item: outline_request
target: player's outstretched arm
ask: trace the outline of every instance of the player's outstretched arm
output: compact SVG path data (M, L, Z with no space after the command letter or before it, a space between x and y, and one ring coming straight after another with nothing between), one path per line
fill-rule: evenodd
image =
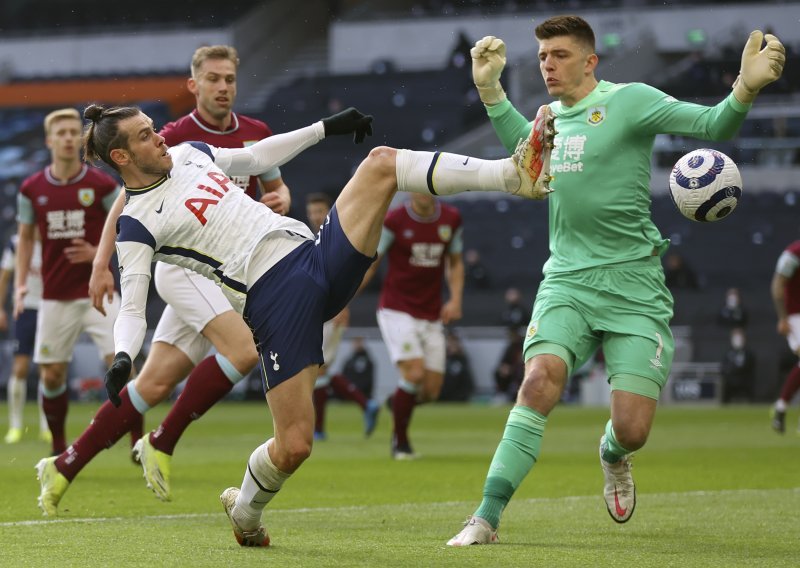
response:
M737 100L744 104L752 103L760 90L770 83L774 82L781 76L785 63L785 48L777 37L771 34L764 35L761 30L754 30L750 35L747 41L742 54L740 73L733 85L733 93ZM766 40L766 46L762 49L761 44Z
M506 48L503 40L494 36L487 36L477 41L470 51L472 59L472 68L473 80L477 88L481 101L487 105L497 104L506 100L506 95L500 83L500 77L506 62Z
M305 150L328 136L353 134L355 143L359 143L372 133L372 116L366 115L352 107L323 119L307 127L285 133L270 136L246 148L227 149L217 148L215 155L215 164L229 175L255 175L286 163Z

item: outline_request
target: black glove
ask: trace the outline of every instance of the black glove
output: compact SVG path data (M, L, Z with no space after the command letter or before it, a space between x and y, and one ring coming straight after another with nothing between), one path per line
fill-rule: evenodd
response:
M371 124L373 120L372 116L363 114L353 107L350 107L336 114L322 120L326 137L333 135L344 135L354 133L354 143L362 143L367 135L372 135L372 128Z
M130 356L124 352L118 352L115 356L113 361L105 376L105 384L109 400L116 407L121 406L121 400L119 394L130 378L132 367L132 362Z

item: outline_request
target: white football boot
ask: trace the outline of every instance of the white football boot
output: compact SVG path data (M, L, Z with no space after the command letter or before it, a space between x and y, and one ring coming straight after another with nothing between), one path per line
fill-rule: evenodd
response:
M606 442L605 434L600 440L600 461L604 476L604 497L608 511L613 520L619 523L626 523L633 514L636 503L636 495L635 486L631 472L632 466L631 462L632 454L625 456L616 463L611 464L602 459Z

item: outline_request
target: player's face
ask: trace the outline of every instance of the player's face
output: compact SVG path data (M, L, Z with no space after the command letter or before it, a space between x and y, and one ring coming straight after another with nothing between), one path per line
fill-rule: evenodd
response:
M323 203L308 203L306 210L310 228L314 231L317 231L324 223L329 210L329 208Z
M538 53L541 71L548 93L570 106L585 96L594 85L594 71L597 61L596 55L589 52L585 45L578 42L571 36L557 36L552 38L540 40Z
M235 63L227 59L209 59L204 60L195 77L189 82L190 90L196 95L198 108L218 120L222 120L228 117L232 110L236 94L236 68Z
M47 145L50 149L54 160L75 160L79 159L80 146L81 142L81 130L82 126L80 120L71 118L63 118L53 122L50 126L46 139Z
M139 173L151 176L160 177L169 173L173 166L173 159L167 151L168 147L164 142L164 138L155 132L152 120L141 112L139 115L120 121L119 128L128 133L128 152L132 163Z

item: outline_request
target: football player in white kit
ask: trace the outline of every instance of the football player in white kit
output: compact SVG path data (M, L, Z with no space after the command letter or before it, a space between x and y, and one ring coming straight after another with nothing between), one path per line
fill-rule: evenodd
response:
M205 357L212 346L238 369L250 369L246 372L226 373L213 362L205 363L205 372L193 375L158 428L139 439L133 449L133 455L142 466L147 485L160 500L171 501L171 462L176 446L187 427L228 394L259 362L251 330L212 281L188 269L158 261L153 272L155 288L167 305L158 321L136 391L141 399L134 397L131 405L143 413L167 398L173 390ZM231 46L219 45L198 47L193 56L187 87L196 97L196 106L191 113L165 125L159 132L169 147L188 141L202 141L217 147L231 148L244 147L272 134L271 128L261 121L233 112L237 89L236 83L239 60L237 51ZM103 299L114 291L114 279L108 265L114 251L117 221L124 203L123 193L109 212L93 266L89 289L95 308L102 312ZM290 211L291 195L277 167L259 176L237 176L231 179L252 198L285 215ZM103 428L108 444L112 443L122 415L109 416L110 423L101 425L91 424L86 430ZM89 463L94 456L84 450L71 465L74 472Z
M188 268L216 281L236 309L242 311L254 332L263 365L265 394L273 417L274 435L251 454L241 488L227 488L220 497L238 542L244 546L268 546L269 537L260 520L264 508L311 453L314 419L312 392L322 356L322 323L342 310L355 293L375 255L385 214L397 190L445 195L471 190L500 191L540 200L549 193L543 173L543 147L552 143L552 121L533 131L512 158L490 161L444 153L419 152L382 147L372 149L341 193L320 232L315 237L304 223L278 215L246 196L227 176L246 175L280 165L327 136L355 133L356 143L371 133L371 118L352 108L298 130L269 137L243 149L218 149L203 143L185 143L169 149L153 129L152 121L136 107L105 108L92 104L83 115L91 121L84 138L87 159L101 159L118 171L125 183L127 200L120 219L117 245L123 301L115 327L115 359L105 378L110 400L116 405L136 383L126 386L132 360L140 351L146 330L145 311L152 260L161 260ZM225 359L216 361L226 371L241 372Z

